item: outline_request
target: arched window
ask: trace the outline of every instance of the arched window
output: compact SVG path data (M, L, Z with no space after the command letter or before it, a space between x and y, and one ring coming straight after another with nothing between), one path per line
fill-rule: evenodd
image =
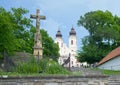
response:
M73 45L73 40L71 40L71 45Z

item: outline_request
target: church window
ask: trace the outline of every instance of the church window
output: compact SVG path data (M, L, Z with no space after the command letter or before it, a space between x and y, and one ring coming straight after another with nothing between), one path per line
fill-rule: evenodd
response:
M73 40L71 40L71 45L73 45Z
M73 65L73 60L72 63Z

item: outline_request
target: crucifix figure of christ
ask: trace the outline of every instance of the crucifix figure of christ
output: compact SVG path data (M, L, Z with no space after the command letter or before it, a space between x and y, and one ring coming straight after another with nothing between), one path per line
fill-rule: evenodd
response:
M38 9L37 8L36 15L30 15L30 18L36 19L36 33L34 35L34 41L33 54L35 57L38 57L38 61L41 57L42 59L43 53L42 40L41 34L40 31L40 20L42 19L43 20L47 18L44 16L40 16L40 10Z

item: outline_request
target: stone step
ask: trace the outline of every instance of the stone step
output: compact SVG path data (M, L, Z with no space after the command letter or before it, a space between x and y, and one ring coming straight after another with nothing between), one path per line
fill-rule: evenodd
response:
M114 83L110 84L107 85L120 85L120 84Z
M120 83L108 83L108 85L120 85Z
M109 79L109 81L120 81L119 79L111 79L113 80Z
M111 82L120 82L120 80L108 80Z
M109 85L120 85L120 76L111 76L108 81Z

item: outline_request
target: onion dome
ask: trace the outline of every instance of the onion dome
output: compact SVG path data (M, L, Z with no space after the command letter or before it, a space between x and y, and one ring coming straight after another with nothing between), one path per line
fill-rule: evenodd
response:
M58 29L56 36L57 37L62 37L61 31L59 30Z
M76 35L76 32L72 26L70 33L68 34L72 35Z

